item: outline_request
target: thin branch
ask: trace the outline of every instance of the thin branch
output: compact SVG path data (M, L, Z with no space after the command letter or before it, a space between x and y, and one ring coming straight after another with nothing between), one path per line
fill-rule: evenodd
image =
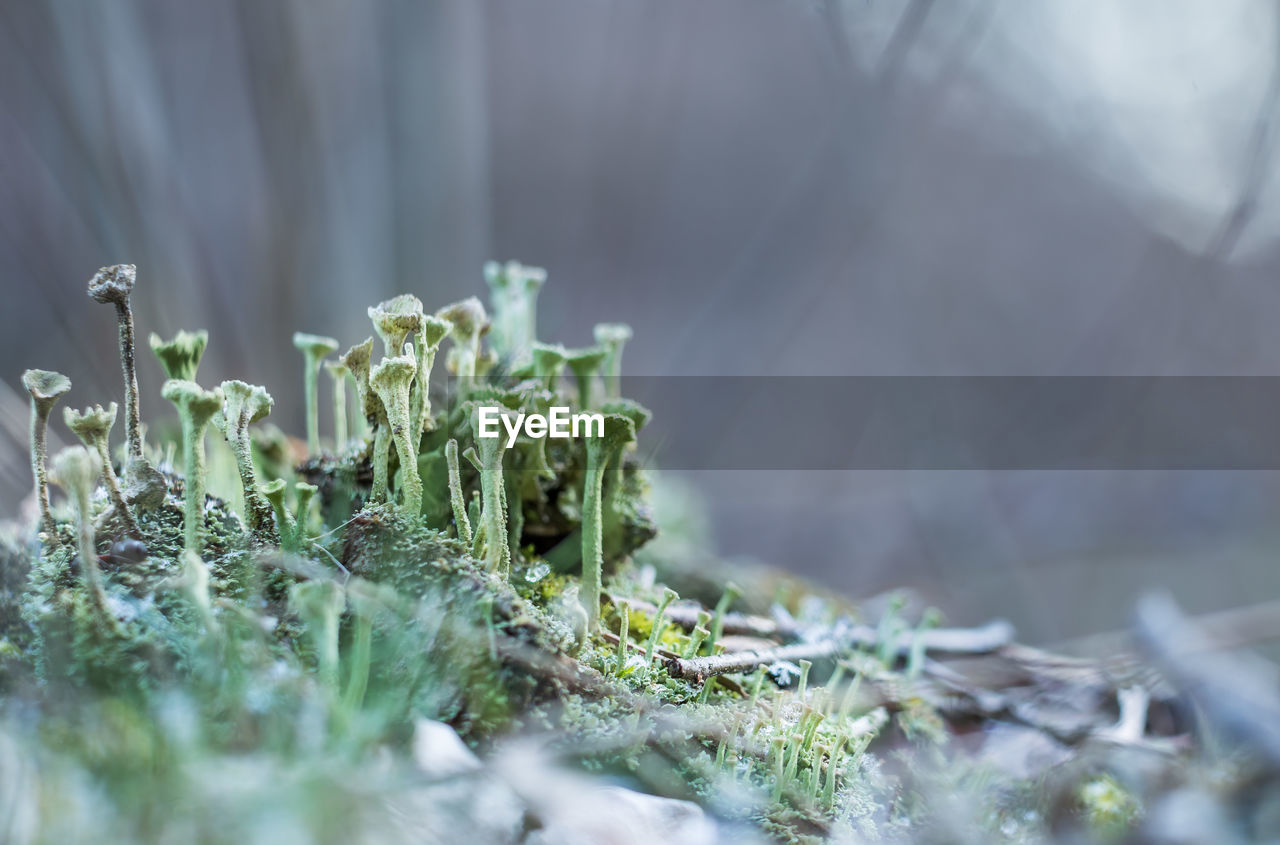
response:
M692 682L699 682L716 675L745 672L781 661L818 660L837 657L854 649L867 647L876 643L876 632L868 626L858 626L847 637L799 643L768 649L759 649L690 659L676 658L666 661L670 675ZM918 634L923 639L925 652L972 655L989 653L1011 644L1014 633L1012 626L1004 620L996 620L980 627L968 629L935 629ZM899 654L910 652L916 633L906 633L895 646Z

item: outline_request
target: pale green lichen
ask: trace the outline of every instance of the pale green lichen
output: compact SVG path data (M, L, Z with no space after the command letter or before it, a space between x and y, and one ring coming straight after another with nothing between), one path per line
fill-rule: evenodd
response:
M28 370L23 373L22 381L31 398L30 435L31 463L40 513L41 525L46 543L53 547L58 545L56 525L51 513L47 473L47 420L59 398L70 390L71 382L67 377L57 372L44 370Z
M321 361L340 347L338 341L332 338L299 332L293 335L293 345L303 353L305 362L304 379L304 387L306 407L306 423L308 450L312 455L320 451L318 399L318 374Z
M489 570L505 575L509 572L511 556L508 540L505 491L502 463L506 440L502 437L480 437L479 408L475 407L471 414L471 428L475 443L476 461L480 476L482 491L482 514L481 519L484 547L484 562Z
M536 377L542 380L547 391L554 392L557 388L558 379L568 355L567 351L562 345L554 344L534 343L532 349L532 362L533 372Z
M707 642L706 649L709 653L713 653L723 634L724 620L725 616L733 602L742 595L741 589L731 581L725 584L723 592L714 609L710 630L710 635Z
M184 549L197 555L202 553L202 535L204 531L206 468L205 434L209 424L223 406L222 389L207 391L194 382L171 380L163 384L162 395L177 407L182 426L185 484L184 491Z
M416 432L411 432L411 437L416 441L432 428L432 409L430 395L430 377L440 345L451 329L451 323L437 316L424 314L420 316L420 322L415 334L413 350L419 367L412 388L410 403L411 419L416 421Z
M135 359L134 325L130 296L136 280L136 266L131 264L121 264L100 268L88 283L88 295L98 303L113 305L117 314L118 340L125 386L125 424L127 448L130 464L145 462L140 424L140 414Z
M595 342L606 350L603 366L603 372L606 396L611 399L621 398L621 365L623 348L633 335L632 327L624 323L600 323L593 328Z
M346 383L350 376L350 370L340 361L325 361L323 366L331 378L333 403L334 435L335 451L340 452L345 448L349 440L348 429L348 418L346 398Z
M373 424L379 412L377 396L370 391L368 380L372 354L373 338L369 337L364 341L353 346L340 356L339 361L350 373L357 392L357 396L360 403L358 417L366 426Z
M271 411L274 401L263 387L249 385L236 379L221 383L223 405L212 421L223 434L234 455L243 493L247 527L258 542L275 542L279 540L272 526L272 509L259 489L256 471L253 461L252 442L249 426L264 419Z
M491 289L490 301L494 312L492 342L496 350L513 366L521 365L529 355L530 350L536 339L536 304L538 293L546 281L547 274L544 268L527 266L515 261L502 264L491 260L484 265L483 274Z
M312 643L316 658L318 676L322 684L333 692L337 690L339 660L339 620L346 601L343 589L331 580L300 582L291 588L289 596L290 607L302 620Z
M384 356L391 357L399 355L410 334L418 330L423 313L423 304L419 298L411 294L403 294L368 308L368 315L384 345Z
M588 410L594 408L594 385L599 374L599 370L607 354L603 347L589 347L581 349L569 350L566 354L566 362L575 377L578 389L578 405L581 410Z
M99 459L100 471L117 517L128 534L137 539L142 533L125 498L110 458L109 434L117 416L117 405L113 401L106 409L96 405L81 411L64 407L64 423Z
M55 456L53 467L55 481L67 491L75 506L77 529L77 544L80 566L92 598L99 611L105 615L107 611L106 598L101 570L98 563L91 507L91 499L98 475L99 460L83 447L67 447Z
M154 332L149 335L149 345L165 371L168 379L190 381L195 381L199 366L208 343L208 331L202 329L194 332L180 331L170 340L166 341Z
M286 501L287 483L283 478L277 478L260 487L261 493L266 498L273 510L277 532L279 536L282 550L288 552L293 552L297 550L297 543L298 531L296 519L288 510Z
M411 516L421 513L422 497L422 483L418 473L417 452L416 421L412 419L410 405L410 387L418 370L412 347L406 344L404 356L385 358L370 370L370 386L382 403L390 435L396 447L400 462L400 481L401 505Z
M468 516L462 488L458 458L458 445L457 440L452 438L447 442L445 452L447 463L449 483L451 508L454 519L457 537L464 546L469 548L473 541L471 524Z
M449 338L453 341L450 353L451 370L461 379L470 380L478 376L477 365L480 358L480 339L490 326L483 304L474 296L443 307L435 315L450 324ZM464 390L469 390L471 385L464 383Z
M630 419L620 415L605 415L603 437L586 437L585 444L587 460L583 483L582 514L582 598L589 618L589 629L593 632L598 629L603 568L603 539L602 486L608 458L617 446L634 439L634 426Z

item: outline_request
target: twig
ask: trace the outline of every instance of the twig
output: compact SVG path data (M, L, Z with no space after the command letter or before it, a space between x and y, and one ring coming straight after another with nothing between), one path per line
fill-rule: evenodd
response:
M1015 632L1012 625L1004 620L994 620L982 626L971 628L935 629L924 632L926 651L959 655L988 653L1013 642ZM735 613L726 613L723 619L723 634L790 640L800 639L802 632L800 628L760 616ZM688 631L696 627L698 613L706 610L697 604L682 602L669 606L664 617ZM876 644L876 632L872 627L859 625L853 628L843 636L854 647L865 647ZM621 596L610 595L611 601L650 614L656 613L656 606L648 602ZM898 645L899 654L908 652L914 636L908 632L900 638Z
M810 643L797 643L770 649L759 649L690 659L676 658L667 661L667 668L671 675L694 683L716 675L745 672L757 667L782 661L817 660L836 657L855 648L869 646L876 642L875 630L860 625L841 640L828 639ZM983 654L994 651L1010 643L1014 633L1011 625L1003 620L997 620L980 627L969 629L935 629L920 633L926 653ZM896 647L899 654L909 651L917 634L911 633L903 636Z
M834 657L848 650L851 646L832 640L828 640L816 643L799 643L772 649L754 650L689 659L679 658L668 659L666 666L670 674L690 682L700 683L711 677L724 674L746 672L763 665L768 665L781 661L815 660Z
M792 626L784 626L770 618L731 612L724 615L722 633L726 635L742 635L766 638L797 639L800 631ZM692 602L678 602L670 606L664 614L666 620L688 631L693 630L698 624L697 614L708 611L699 604ZM612 594L608 597L616 605L624 605L651 615L656 613L656 605L643 600Z

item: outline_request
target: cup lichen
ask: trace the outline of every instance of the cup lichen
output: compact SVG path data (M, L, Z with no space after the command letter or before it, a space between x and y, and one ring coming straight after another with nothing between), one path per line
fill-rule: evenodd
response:
M181 420L185 476L184 493L184 549L200 556L204 529L206 471L205 436L208 425L224 405L221 387L208 392L194 382L170 380L163 385L162 396L176 406Z
M166 341L154 332L149 335L149 345L165 372L168 379L191 381L195 381L198 368L208 343L208 330L201 329L194 332L179 330L172 339Z
M117 403L111 402L107 408L97 405L78 411L70 407L64 408L64 424L99 458L101 475L116 514L130 537L141 538L139 527L125 498L111 461L109 441L109 434L117 415Z
M578 389L578 407L584 411L594 408L594 392L593 387L607 353L603 347L595 346L580 349L568 350L566 354L566 362L575 377Z
M333 400L334 434L335 452L340 452L345 448L349 438L347 423L346 384L347 380L350 376L350 370L340 361L325 361L323 365L332 382Z
M623 348L633 335L632 327L624 323L601 323L594 326L593 336L597 344L607 350L603 365L603 373L605 385L605 395L613 400L621 397L621 364Z
M71 388L71 382L67 377L54 371L33 369L23 372L22 381L31 398L30 435L31 462L40 514L41 526L47 544L56 548L59 543L50 505L47 471L47 425L49 416L60 397L66 394Z
M98 476L98 459L82 446L73 446L61 450L53 460L53 479L65 489L74 503L77 523L77 543L80 566L94 603L102 613L106 613L106 598L101 571L98 562L91 507L91 500Z
M534 376L542 380L547 391L554 392L557 388L558 379L568 355L567 349L559 344L548 344L537 342L532 345L532 364Z
M423 304L417 296L410 294L403 294L368 308L368 315L384 345L384 356L389 357L397 356L411 333L418 331L423 313Z
M458 454L458 441L452 438L446 442L445 450L448 472L451 509L453 514L457 536L459 540L465 547L470 548L473 542L472 529L468 515L461 482Z
M88 283L88 295L98 303L114 305L118 326L118 340L125 385L125 423L127 450L130 462L145 460L143 450L140 426L140 414L135 359L134 323L130 300L130 296L136 280L136 266L131 264L119 264L100 268Z
M319 453L320 449L318 414L318 374L322 359L339 349L339 342L333 338L300 332L293 335L293 345L303 353L305 362L304 385L306 408L306 424L308 449L311 454Z
M412 389L410 402L411 418L416 421L416 433L410 434L416 440L421 440L422 435L432 429L432 409L430 395L430 377L440 345L451 329L453 324L437 316L422 314L414 341L414 352L419 366Z
M480 356L480 338L489 328L489 323L483 304L474 296L446 306L436 312L436 316L450 324L449 336L453 343L450 354L451 369L459 379L470 380L477 376L477 366ZM471 386L467 384L464 389L469 390Z
M272 507L282 550L286 552L297 551L296 540L298 532L296 520L288 510L285 498L288 485L284 478L277 478L260 487L260 491Z
M253 458L253 446L249 426L265 418L271 411L274 401L264 388L236 380L228 380L221 383L223 405L212 421L222 433L234 455L243 493L247 527L257 542L272 543L279 541L272 524L272 509L259 488Z
M635 439L634 425L627 417L615 414L604 415L603 436L585 438L586 464L582 502L582 599L588 615L590 631L595 632L599 626L601 587L603 572L603 536L602 485L608 458L618 446Z
M395 444L400 463L400 479L401 505L406 513L417 516L422 509L422 485L417 466L416 422L410 416L410 387L418 371L412 345L405 344L405 355L384 359L371 369L369 379L371 389L376 393L383 406L390 436Z
M338 685L339 653L339 622L346 600L342 587L333 581L324 580L298 582L289 589L289 606L301 619L312 642L316 657L318 676L322 685L335 693Z
M483 275L491 290L490 300L494 313L493 319L492 344L511 366L518 366L528 358L531 346L536 340L536 302L538 294L547 277L546 269L524 265L516 261L509 261L504 264L491 260L484 265Z
M478 465L482 491L482 511L481 519L485 545L484 560L487 569L505 575L509 572L511 556L508 540L506 512L506 501L502 463L506 440L501 437L480 437L479 408L475 406L471 413L471 427L475 443L475 460Z

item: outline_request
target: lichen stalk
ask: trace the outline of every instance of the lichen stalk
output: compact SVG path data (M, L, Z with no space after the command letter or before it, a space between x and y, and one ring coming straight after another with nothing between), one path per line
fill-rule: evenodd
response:
M714 609L714 614L710 630L710 635L706 647L706 652L713 655L715 647L720 641L723 634L724 618L731 603L742 595L741 589L734 583L730 581L725 584L724 590Z
M448 470L451 508L453 513L458 539L464 546L469 548L473 541L471 524L468 515L461 482L458 455L458 444L456 439L450 439L446 444L445 453Z
M42 530L50 546L56 548L59 544L56 529L56 524L52 516L46 468L47 452L47 429L48 411L43 409L37 411L34 402L30 423L30 432L32 467L38 498Z
M373 450L371 459L373 475L370 496L370 503L381 503L389 500L389 461L392 438L390 428L385 413L380 412L375 426Z
M542 380L547 391L554 393L556 388L560 372L563 367L567 357L567 350L560 344L547 344L535 342L532 346L532 364L534 376Z
M386 358L370 371L370 385L381 401L385 412L389 434L396 447L400 462L401 505L408 514L417 516L421 511L423 489L417 466L417 444L413 435L416 430L416 422L410 418L410 386L418 370L412 347L406 344L404 356Z
M76 446L63 449L54 459L54 472L59 484L64 487L74 502L77 521L77 539L80 565L93 601L101 612L106 613L106 599L102 576L98 563L90 499L97 477L97 461L85 447Z
M621 397L620 385L622 352L626 343L633 335L631 327L623 323L600 323L593 328L593 336L597 343L605 349L606 353L602 369L605 385L605 396L616 399Z
M484 563L488 569L506 576L509 572L511 556L508 540L502 460L505 449L505 439L501 437L483 438L479 436L479 409L472 412L472 430L475 440L481 482L482 504L482 527L485 537Z
M322 685L332 691L337 690L339 659L339 622L345 603L345 598L342 588L331 580L299 582L291 588L289 598L291 607L303 621L312 640L317 660L317 673Z
M263 495L271 505L274 515L277 529L280 539L281 549L286 552L295 552L297 548L298 527L295 519L286 507L285 496L287 485L285 479L276 479L260 488Z
M352 578L346 585L346 598L354 617L354 628L347 681L343 694L343 707L348 714L355 714L362 706L367 690L370 671L373 623L378 614L389 604L394 604L397 595L383 587L359 578Z
M67 377L54 371L38 370L28 370L23 373L22 381L31 398L30 433L31 464L39 507L42 530L50 547L55 549L60 545L56 532L56 524L52 516L48 488L47 463L47 426L49 415L60 397L70 390L71 382Z
M348 431L348 419L346 397L346 379L349 373L348 369L340 362L325 361L324 367L332 379L335 453L344 450L349 438Z
M484 265L484 277L491 289L491 302L494 312L493 343L512 365L519 365L527 361L531 345L536 339L536 297L547 278L546 269L524 265L516 261L508 261L505 265L491 260Z
M423 314L420 319L420 323L415 335L414 348L418 369L412 388L410 400L410 414L412 419L416 421L416 430L410 433L415 443L421 440L424 433L430 429L432 422L432 411L429 391L431 372L441 344L452 328L449 322L436 316Z
M162 395L178 408L182 424L184 467L184 549L200 556L203 536L206 474L205 436L208 425L224 403L221 388L207 392L194 382L170 380L163 385Z
M664 588L658 607L654 615L649 639L646 646L645 659L646 667L651 667L658 643L665 625L664 615L668 607L678 596L676 592L669 588Z
M231 380L222 382L223 406L213 421L223 434L234 456L243 491L246 523L255 540L261 543L275 543L279 538L272 521L272 508L259 488L252 453L252 439L248 426L268 416L274 401L263 387L249 385L244 382Z
M627 660L627 651L629 639L629 605L623 604L619 607L620 615L619 639L617 651L615 673L620 675L625 668Z
M309 539L309 527L311 520L311 507L319 488L315 485L304 482L299 482L294 485L297 509L294 527L293 547L295 551L301 549L303 541Z
M379 404L376 397L369 389L368 378L372 352L373 338L371 337L353 346L340 356L339 362L348 369L354 382L359 402L359 412L357 416L363 420L365 427L375 422L379 411Z
M598 631L603 560L602 484L609 454L618 443L634 439L634 425L625 416L609 414L604 416L604 436L586 438L587 463L584 478L584 487L582 503L582 588L583 602L587 612L589 629L593 633Z
M452 324L449 335L453 342L452 353L455 373L459 379L468 380L476 377L481 335L490 328L484 306L474 296L442 308L436 313L437 317ZM464 385L464 390L469 390L470 385Z
M136 279L136 266L131 264L121 264L100 268L88 283L88 295L101 304L114 304L118 327L118 341L124 379L125 397L125 428L129 463L144 461L135 359L134 322L129 298Z
M609 469L604 487L603 514L605 522L604 533L604 542L606 553L613 554L621 545L623 515L621 511L622 492L625 475L624 454L629 447L634 449L634 443L621 443L616 446L609 456ZM602 404L601 409L604 413L621 414L631 420L637 435L651 419L651 412L637 402L627 399L615 399Z
M578 403L581 410L587 410L593 408L594 398L593 386L606 353L602 347L591 347L583 349L573 350L567 353L566 362L576 378L578 390Z
M293 344L303 353L305 362L304 381L304 389L306 408L306 425L308 448L309 453L315 454L320 451L318 412L318 372L323 358L338 349L339 345L337 341L331 338L298 332L293 335Z
M107 409L97 405L78 413L72 408L64 408L64 423L99 459L101 476L116 514L130 537L141 538L141 532L130 508L126 501L110 457L109 434L117 415L118 405L112 401Z

